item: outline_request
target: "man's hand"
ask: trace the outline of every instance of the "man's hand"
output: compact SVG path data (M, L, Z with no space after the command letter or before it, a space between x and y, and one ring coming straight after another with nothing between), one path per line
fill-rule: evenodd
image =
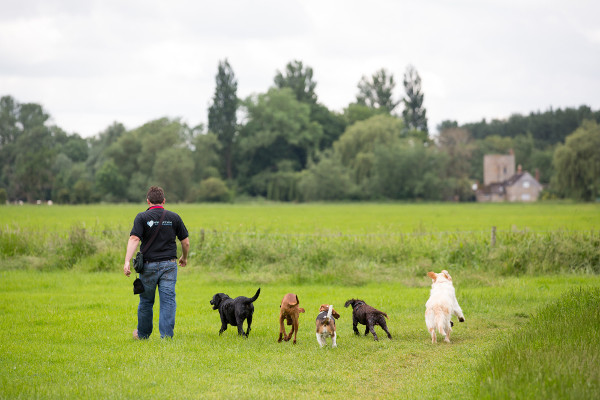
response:
M187 259L189 252L190 246L189 237L182 240L181 241L182 255L179 260L179 265L184 268L187 264Z
M124 265L124 272L125 276L129 277L131 272L130 267L130 262L126 262Z
M138 246L140 242L140 238L134 235L131 235L128 241L127 248L124 265L123 269L124 271L125 276L129 277L131 272L130 268L130 262L133 257L133 255Z

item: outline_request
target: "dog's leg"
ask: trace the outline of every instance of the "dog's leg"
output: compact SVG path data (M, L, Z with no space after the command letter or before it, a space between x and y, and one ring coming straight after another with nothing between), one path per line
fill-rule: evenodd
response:
M324 340L318 332L317 331L316 336L317 340L321 348L325 345L325 341Z
M227 324L223 324L220 329L219 331L219 335L221 335L227 328Z
M445 333L444 341L447 343L450 343L450 337L451 329L449 326L444 333Z
M242 319L237 316L236 317L236 324L238 332L238 335L242 336L246 336L246 335L243 330L243 325L244 319Z
M355 335L359 336L359 332L357 327L358 323L358 320L355 318L353 318L353 330L355 334Z
M374 340L378 341L378 337L374 329L373 322L371 321L367 321L367 327L368 329L374 337Z
M286 335L284 323L284 318L282 314L281 313L279 318L280 324L280 330L278 342L280 342L282 341L282 337L285 337Z
M299 327L299 319L297 315L293 320L293 327L294 335L293 344L296 344L297 340L297 334ZM290 332L290 336L291 338L291 334Z
M288 341L291 339L294 332L293 317L292 317L288 315L287 318L287 324L291 326L291 329L289 334L284 337L285 339L283 340ZM284 332L285 334L285 331Z
M368 321L365 327L365 331L364 335L367 336L369 332L369 330Z
M380 323L381 328L385 331L389 339L392 339L392 336L389 331L386 323L384 319L381 324Z
M252 314L249 314L247 318L247 328L245 336L248 337L251 330L252 318Z
M430 328L429 330L431 335L432 340L432 344L436 343L437 340L435 330L434 328Z
M337 346L336 341L336 337L337 335L335 331L334 332L332 338L332 348L338 347Z

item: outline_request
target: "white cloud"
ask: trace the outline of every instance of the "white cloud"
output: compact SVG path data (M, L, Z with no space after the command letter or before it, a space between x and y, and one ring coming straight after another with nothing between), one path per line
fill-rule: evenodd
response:
M283 70L289 61L299 60L314 70L319 101L338 112L355 99L359 79L383 67L393 73L397 82L397 98L403 95L402 78L407 65L412 63L421 75L431 130L445 118L465 123L540 110L586 104L596 109L600 107L600 28L600 3L585 0L565 1L450 1L404 2L377 0L368 3L356 1L262 1L226 0L218 2L198 1L86 1L70 0L50 1L25 0L4 5L0 20L0 95L12 95L17 101L41 103L63 129L89 136L100 132L116 120L131 128L162 116L181 117L192 125L205 120L219 61L228 58L238 80L238 96L243 97L268 90L277 70Z

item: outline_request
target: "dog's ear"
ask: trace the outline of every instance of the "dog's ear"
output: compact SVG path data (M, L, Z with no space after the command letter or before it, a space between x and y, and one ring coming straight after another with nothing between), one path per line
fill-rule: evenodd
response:
M441 272L446 278L447 279L451 281L452 279L447 270L442 270L442 272Z
M328 310L329 306L330 305L324 304L322 304L319 309L319 312L326 311Z
M299 313L305 313L305 309L304 308L300 308L298 309Z
M435 282L437 278L437 274L435 272L431 271L426 274Z
M332 312L332 316L337 319L341 318L340 317L339 313L337 313L334 309Z

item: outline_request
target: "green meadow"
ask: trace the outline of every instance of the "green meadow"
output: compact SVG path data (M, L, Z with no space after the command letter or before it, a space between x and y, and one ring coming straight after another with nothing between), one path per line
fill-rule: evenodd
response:
M162 341L156 331L148 341L134 341L130 335L136 324L137 296L132 295L132 279L121 274L124 252L134 214L145 209L144 205L37 206L1 207L0 224L0 398L128 398L151 397L188 398L434 398L596 398L600 392L598 327L600 323L600 204L541 203L537 204L280 204L258 203L235 205L174 205L167 207L181 214L191 234L192 251L188 268L179 268L175 338ZM454 324L451 343L432 344L423 319L430 286L426 271L449 269L466 322ZM231 326L219 337L220 319L208 302L216 292L250 296L261 286L249 339L241 339ZM386 339L378 327L379 340L353 334L351 310L342 306L349 298L359 298L387 313L392 340ZM301 314L298 344L277 343L279 302L288 291L296 293L307 313ZM321 303L332 303L341 316L338 322L338 348L318 348L313 323ZM495 242L491 237L491 226L496 226ZM158 303L155 308L155 328L158 324Z

